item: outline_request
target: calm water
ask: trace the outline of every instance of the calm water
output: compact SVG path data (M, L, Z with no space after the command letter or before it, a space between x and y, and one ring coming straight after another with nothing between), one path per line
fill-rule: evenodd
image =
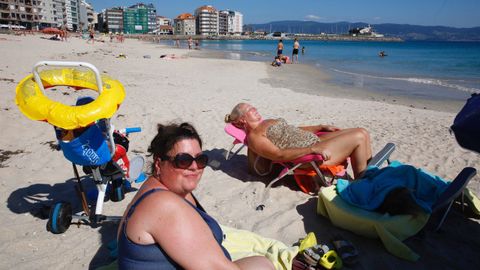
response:
M301 62L317 66L331 74L333 83L355 88L362 88L394 94L436 99L446 99L465 100L471 93L480 92L480 43L458 42L377 42L309 41L300 41L301 45L305 47L305 54L298 55ZM202 41L201 48L225 51L229 58L260 61L272 61L276 51L277 40L246 40L244 41ZM291 55L293 41L286 41L284 54ZM388 55L382 58L378 56L378 51L384 51Z

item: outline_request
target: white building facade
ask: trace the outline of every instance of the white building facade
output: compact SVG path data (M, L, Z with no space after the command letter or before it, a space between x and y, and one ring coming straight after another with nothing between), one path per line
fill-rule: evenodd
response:
M237 11L229 11L228 22L228 33L230 34L237 35L241 35L243 32L243 14Z
M94 11L92 5L88 3L84 0L81 0L79 4L79 13L78 11L79 19L79 26L80 30L86 31L87 30L94 26L95 20Z
M241 35L243 32L243 16L240 12L236 11L227 10L223 10L219 12L219 34L222 35Z
M41 2L42 9L41 10L42 18L41 23L41 27L58 27L62 25L63 23L63 19L62 12L58 12L57 5L62 5L61 1L55 0L45 0Z
M177 35L195 35L196 31L196 24L195 17L189 13L185 13L178 16L174 20L174 34Z
M79 27L79 2L76 0L65 0L65 6L64 19L65 25L68 30L71 30L76 31Z
M204 6L200 7L195 10L196 32L199 35L203 35L210 36L219 34L219 13L213 6Z

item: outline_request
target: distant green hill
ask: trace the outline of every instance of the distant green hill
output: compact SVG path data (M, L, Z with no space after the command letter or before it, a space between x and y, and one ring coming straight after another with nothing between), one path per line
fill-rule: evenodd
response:
M403 24L370 24L377 33L383 34L387 37L398 37L405 40L440 41L480 41L480 27L466 28L458 28L442 26L426 26ZM368 23L359 22L353 23L348 22L326 23L322 23L311 21L277 21L263 24L249 24L245 26L245 30L262 30L268 32L305 33L306 34L347 34L350 29L361 27L365 27L369 25Z

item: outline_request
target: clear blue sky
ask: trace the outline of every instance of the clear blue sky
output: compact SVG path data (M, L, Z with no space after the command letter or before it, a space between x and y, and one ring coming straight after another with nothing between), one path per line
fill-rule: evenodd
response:
M218 9L229 9L239 11L244 14L244 23L264 23L281 20L308 20L322 22L336 22L343 21L372 23L370 24L387 23L414 24L434 26L439 25L457 27L473 27L480 26L480 0L287 0L213 0L209 1L195 0L145 1L135 0L86 0L91 3L96 11L116 6L129 6L141 2L146 4L153 3L157 10L158 14L166 17L173 18L184 12L193 13L195 8L204 5L211 5Z

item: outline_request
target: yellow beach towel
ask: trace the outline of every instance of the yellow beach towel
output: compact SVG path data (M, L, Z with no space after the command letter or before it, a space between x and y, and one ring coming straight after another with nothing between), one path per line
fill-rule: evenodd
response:
M249 256L262 255L266 257L273 262L276 270L291 270L293 258L298 254L298 247L288 247L283 243L274 239L266 238L252 232L228 227L221 225L221 227L225 235L225 238L222 244L229 252L233 261Z
M353 232L357 234L373 238L380 238L387 250L395 256L411 261L417 261L419 256L401 241L411 236L416 234L424 227L428 220L429 214L421 214L414 218L410 216L404 215L391 216L385 213L385 215L355 207L342 200L337 194L335 186L331 186L321 190L319 194L317 209L317 213L330 219L334 225Z

